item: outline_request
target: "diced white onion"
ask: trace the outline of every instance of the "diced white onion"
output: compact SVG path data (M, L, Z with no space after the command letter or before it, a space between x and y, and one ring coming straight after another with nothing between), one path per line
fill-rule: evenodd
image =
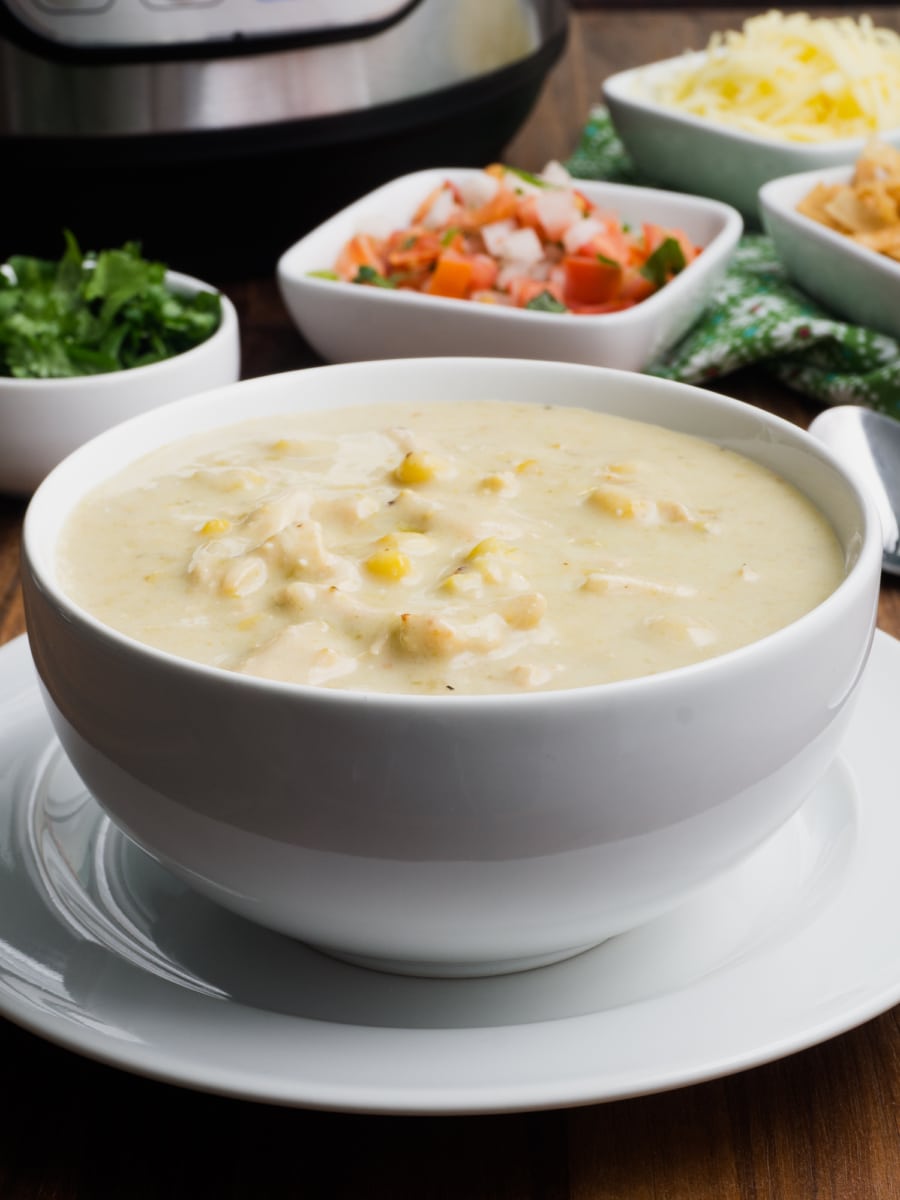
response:
M451 215L456 207L456 199L450 188L444 187L438 195L423 219L422 223L425 228L435 230L441 230L450 223Z
M548 237L552 240L559 240L568 228L581 219L581 211L571 192L553 189L542 192L535 200L537 215Z
M523 266L530 266L542 259L544 252L541 242L534 230L530 228L523 228L517 230L509 235L502 244L501 257L508 262L516 262Z
M500 188L500 182L496 177L481 171L479 174L463 178L458 183L459 192L465 207L470 208L478 208L488 203Z
M594 218L584 218L571 226L564 234L562 239L565 250L568 254L576 254L579 249L598 235L605 231L605 226Z
M553 160L546 165L541 173L541 178L549 183L564 187L571 187L572 183L572 177L567 169L559 161Z
M482 227L481 232L488 253L495 257L501 257L503 250L503 245L511 233L515 232L517 226L515 220L507 219L489 224Z

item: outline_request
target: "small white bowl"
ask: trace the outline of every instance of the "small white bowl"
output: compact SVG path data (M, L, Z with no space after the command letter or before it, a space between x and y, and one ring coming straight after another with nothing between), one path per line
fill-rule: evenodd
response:
M190 394L238 380L240 368L239 322L233 304L222 294L222 317L218 329L205 341L180 354L149 365L104 374L58 379L23 379L0 376L0 493L29 495L53 467L71 451L110 426L155 407ZM165 280L173 291L187 293L216 290L191 276L169 271Z
M705 50L626 70L607 78L602 87L603 96L618 135L640 171L662 185L679 188L731 204L750 220L759 220L758 195L760 187L772 179L790 174L854 162L866 145L867 138L841 139L818 143L802 143L775 137L762 137L690 114L653 100L655 89L664 77L704 60ZM879 133L881 139L900 148L900 128Z
M764 228L772 238L783 265L795 283L827 308L849 321L900 339L900 263L870 249L798 212L797 205L818 183L850 182L854 168L843 166L828 170L799 173L771 181L760 190L759 201Z
M30 642L48 710L67 755L96 798L131 837L199 890L236 912L344 957L400 972L456 976L514 970L567 956L662 912L749 852L797 810L836 754L871 647L880 579L881 535L876 511L830 452L801 429L759 409L701 389L638 374L559 363L457 357L363 363L305 370L248 381L165 406L108 431L67 458L39 488L25 517L23 579ZM65 595L57 573L57 547L68 517L88 491L159 445L250 417L369 403L453 402L462 397L587 407L660 424L718 442L772 467L805 492L832 522L846 555L849 573L833 594L805 616L758 642L690 667L610 684L518 695L392 695L280 683L198 664L146 646L100 623Z
M374 226L398 228L408 224L416 207L432 189L448 178L456 181L483 174L478 169L438 168L403 176L380 187L326 221L287 250L278 263L277 273L283 299L299 330L325 360L339 362L425 355L478 355L544 359L640 371L684 335L712 298L742 231L742 220L733 209L706 199L622 185L576 181L577 188L590 199L637 226L644 221L680 228L705 250L666 286L629 310L599 315L551 314L419 294L408 290L389 290L312 277L309 272L332 268L342 246L351 236Z

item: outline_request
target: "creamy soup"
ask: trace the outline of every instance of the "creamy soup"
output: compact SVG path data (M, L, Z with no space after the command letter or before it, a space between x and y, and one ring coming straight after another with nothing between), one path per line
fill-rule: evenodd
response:
M790 623L828 596L844 576L844 562L836 537L821 513L785 480L742 456L680 433L578 408L486 402L369 406L266 418L221 429L157 450L91 494L73 515L61 541L61 577L68 594L103 622L142 641L188 659L249 674L334 688L406 693L503 693L576 687L666 671L732 650Z

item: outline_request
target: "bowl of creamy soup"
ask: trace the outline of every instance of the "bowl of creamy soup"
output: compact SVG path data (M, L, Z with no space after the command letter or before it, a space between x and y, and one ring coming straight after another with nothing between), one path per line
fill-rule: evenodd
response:
M772 835L806 799L836 755L871 645L880 576L880 533L873 509L829 451L800 429L760 410L698 388L614 370L550 362L456 358L391 360L323 367L245 382L170 404L106 432L71 455L40 486L25 517L23 573L29 636L47 708L66 754L112 820L134 841L207 896L259 923L358 964L424 975L476 975L524 969L569 956L665 911Z

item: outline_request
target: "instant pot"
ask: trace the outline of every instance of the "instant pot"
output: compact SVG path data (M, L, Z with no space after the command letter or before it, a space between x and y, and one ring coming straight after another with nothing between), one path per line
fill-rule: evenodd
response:
M61 254L63 228L70 228L86 250L133 240L174 267L220 280L272 268L279 253L316 222L377 184L404 172L435 165L483 165L497 158L526 117L566 40L567 14L565 0L0 0L0 143L4 182L0 253Z

